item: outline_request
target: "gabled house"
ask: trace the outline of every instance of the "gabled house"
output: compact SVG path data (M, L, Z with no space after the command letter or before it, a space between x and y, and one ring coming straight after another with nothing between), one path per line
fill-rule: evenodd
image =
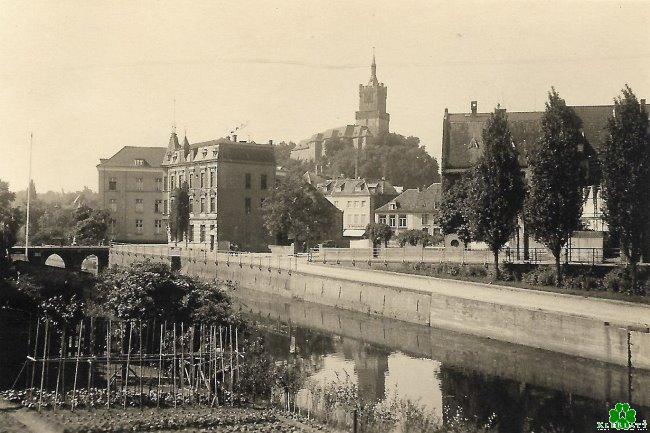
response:
M394 231L395 235L408 230L422 230L429 234L440 234L440 228L436 223L442 197L440 183L435 183L424 189L407 189L399 195L385 204L375 210L375 222L386 224Z

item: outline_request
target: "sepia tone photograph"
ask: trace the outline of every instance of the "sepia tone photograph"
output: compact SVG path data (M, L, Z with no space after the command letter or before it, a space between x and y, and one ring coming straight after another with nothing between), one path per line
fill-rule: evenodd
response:
M419 0L139 1L0 0L0 108L4 137L0 155L0 433L244 432L259 433L568 433L650 431L650 103L649 0Z

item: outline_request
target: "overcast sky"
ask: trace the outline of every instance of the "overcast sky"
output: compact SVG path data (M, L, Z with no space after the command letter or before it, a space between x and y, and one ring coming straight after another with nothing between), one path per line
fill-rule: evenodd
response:
M175 99L179 136L186 128L190 143L225 136L236 124L247 123L239 137L265 143L268 139L298 141L324 129L353 123L358 101L358 85L368 80L372 46L376 47L379 80L387 84L391 131L420 137L430 153L440 159L442 120L445 106L452 112L468 112L470 100L478 100L479 111L489 111L498 103L512 111L542 110L549 87L554 86L570 105L608 105L626 82L631 85L639 98L650 97L650 43L650 2L567 2L347 1L165 2L123 1L31 2L1 0L0 5L0 116L3 126L0 179L9 181L12 189L26 188L30 130L34 133L33 177L38 191L96 187L98 158L111 156L123 146L167 146Z

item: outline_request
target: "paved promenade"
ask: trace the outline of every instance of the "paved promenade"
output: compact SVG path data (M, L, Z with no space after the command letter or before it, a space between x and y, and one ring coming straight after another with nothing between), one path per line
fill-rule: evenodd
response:
M329 277L343 278L353 281L384 285L461 298L495 303L532 310L540 310L595 319L620 325L646 328L650 326L650 305L556 293L447 279L377 270L356 269L339 266L324 265L298 260L295 269L299 272Z

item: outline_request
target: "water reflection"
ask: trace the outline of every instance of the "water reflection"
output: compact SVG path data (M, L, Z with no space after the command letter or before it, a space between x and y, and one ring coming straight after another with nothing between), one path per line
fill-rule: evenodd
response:
M596 432L596 421L606 421L609 409L618 401L629 401L637 411L637 420L650 418L650 371L632 371L630 376L625 368L530 348L379 318L296 301L282 302L259 293L238 289L236 295L241 309L262 324L262 333L274 355L283 359L298 358L305 373L310 380L324 383L347 378L358 385L360 397L368 401L389 400L396 396L418 402L443 419L449 416L442 407L460 408L464 414L484 424L493 414L497 416L499 432L509 433L551 431L560 432Z

